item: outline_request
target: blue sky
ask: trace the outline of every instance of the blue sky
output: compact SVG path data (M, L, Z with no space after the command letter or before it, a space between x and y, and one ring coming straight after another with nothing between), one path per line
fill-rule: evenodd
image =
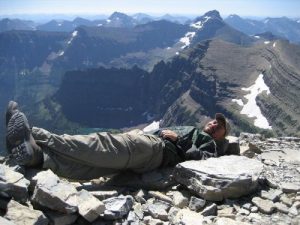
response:
M39 14L43 13L50 14L104 14L108 15L115 11L123 12L130 14L140 12L162 15L168 13L172 14L191 15L201 15L209 10L216 9L224 16L231 14L237 14L241 16L256 16L267 17L265 16L276 17L284 16L291 17L300 17L300 0L0 0L0 15L19 14Z

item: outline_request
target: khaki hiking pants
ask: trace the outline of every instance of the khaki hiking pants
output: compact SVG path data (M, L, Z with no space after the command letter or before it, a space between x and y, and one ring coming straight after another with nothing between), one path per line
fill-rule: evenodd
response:
M159 167L162 163L164 143L158 136L143 134L142 130L134 130L126 133L118 134L111 134L106 132L94 133L87 135L59 135L51 133L44 129L33 127L32 132L34 138L39 146L41 146L44 156L43 168L48 168L57 174L68 178L79 179L88 179L97 178L101 176L117 173L123 170L131 170L140 173L152 170Z

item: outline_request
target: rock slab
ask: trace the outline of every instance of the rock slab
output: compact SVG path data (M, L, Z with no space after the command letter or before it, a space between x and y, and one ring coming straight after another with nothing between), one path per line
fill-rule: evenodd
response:
M74 195L78 192L75 187L69 183L61 180L52 171L48 170L39 173L33 178L36 182L36 184L32 198L33 201L41 205L49 208L55 211L58 211L64 213L72 213L77 212L78 209L77 206L72 203L68 203L67 201L70 196Z
M105 205L99 200L86 190L81 190L80 192L73 194L75 195L70 196L67 202L72 205L76 205L78 208L79 214L83 217L88 221L91 222L97 219L97 217L103 213L105 209Z
M23 174L14 171L10 168L7 166L0 164L0 183L1 195L5 197L12 197L16 200L19 201L24 202L27 200L28 196L28 187L30 183L29 180L25 179Z
M103 202L105 205L104 218L110 220L122 218L124 216L128 214L131 209L133 205L133 197L129 195L125 196L119 195L121 196L115 197L114 197L104 200Z
M221 201L226 198L238 198L254 191L258 185L258 178L263 170L263 165L260 161L242 156L225 156L218 158L211 158L201 161L187 161L177 165L174 171L175 180L185 186L199 196L207 200L214 201Z
M50 222L49 221L41 211L31 209L25 206L24 206L17 202L13 200L11 200L8 205L7 212L5 216L5 218L18 225L36 224L39 225L46 225Z
M258 207L260 211L267 214L271 214L275 209L275 206L273 202L269 200L258 198L260 197L254 197L252 200L253 204L254 204Z

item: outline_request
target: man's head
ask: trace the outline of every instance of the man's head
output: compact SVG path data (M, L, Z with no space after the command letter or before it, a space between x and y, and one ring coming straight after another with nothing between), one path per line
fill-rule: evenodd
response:
M215 119L211 121L206 124L203 130L205 132L211 136L216 140L221 140L225 138L227 136L230 131L230 126L227 120L223 114L221 113L216 113L215 115Z

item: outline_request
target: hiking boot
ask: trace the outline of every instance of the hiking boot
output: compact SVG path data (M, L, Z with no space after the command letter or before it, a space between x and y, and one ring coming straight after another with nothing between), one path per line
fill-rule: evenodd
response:
M24 166L37 166L42 164L43 162L43 155L41 149L36 145L32 145L30 141L24 141L24 142L17 146L12 149L12 157L16 160L17 164Z
M12 116L19 111L18 108L18 103L13 101L9 101L6 112L6 122L5 120L6 124L6 129L7 127L9 122ZM9 154L10 154L12 149L14 146L10 144L10 143L7 138L6 136L6 148Z
M7 126L9 121L14 114L18 111L18 103L14 101L9 101L6 112L6 126Z
M31 132L29 124L27 119L24 113L18 111L14 113L10 119L7 125L7 132L6 136L7 140L11 146L15 147L19 145L25 140L25 141L29 141Z
M30 166L35 166L40 165L43 161L43 154L41 149L36 143L32 135L31 130L29 123L25 114L17 110L11 117L7 125L7 132L6 137L8 150L19 165Z

